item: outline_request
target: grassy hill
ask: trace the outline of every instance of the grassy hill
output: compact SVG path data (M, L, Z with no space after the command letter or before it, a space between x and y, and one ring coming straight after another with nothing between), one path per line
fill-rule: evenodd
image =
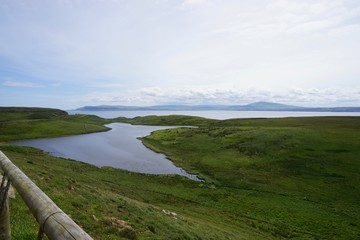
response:
M39 108L18 108L0 107L0 141L10 141L22 139L27 139L52 137L88 133L92 132L105 131L110 129L102 125L108 123L108 121L93 115L84 115L80 114L74 115L69 115L64 111L55 109Z
M56 109L42 108L37 108L17 107L0 107L0 122L15 120L30 119L50 119L55 117L67 115L68 114L64 111Z
M164 117L151 116L131 119L123 118L108 120L86 115L70 116L66 114L52 115L52 109L49 117L34 119L24 116L17 118L2 116L0 123L0 149L67 213L95 239L279 239L283 238L304 239L356 239L360 237L360 188L358 184L360 180L360 118L350 117L287 118L281 119L234 119L222 121L176 115ZM180 128L157 131L142 139L145 145L157 151L166 153L176 164L198 174L207 180L201 183L178 176L163 176L140 174L109 168L98 168L84 163L53 157L39 150L11 145L7 141L26 138L65 135L107 130L103 125L113 120L137 124L168 125L193 125L199 128ZM22 202L19 197L11 201L13 239L35 239L38 227Z

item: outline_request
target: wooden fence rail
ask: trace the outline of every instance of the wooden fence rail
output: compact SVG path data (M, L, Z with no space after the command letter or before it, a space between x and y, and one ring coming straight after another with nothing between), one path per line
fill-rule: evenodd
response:
M15 188L34 216L39 224L39 232L38 239L42 239L44 232L50 240L63 240L67 239L74 240L88 240L93 239L82 229L67 215L38 187L18 168L0 151L0 167L4 172L4 178L6 175L7 181L6 185L4 180L2 193L6 193L4 198L3 196L4 203L0 213L0 231L3 230L0 234L0 240L6 239L10 239L10 229L8 217L9 213L7 204L7 193L6 186L11 182L12 186Z

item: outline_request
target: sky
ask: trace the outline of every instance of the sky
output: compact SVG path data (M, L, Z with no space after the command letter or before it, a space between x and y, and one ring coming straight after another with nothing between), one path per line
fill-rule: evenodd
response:
M227 105L241 105L259 101L265 101L302 106L360 106L360 0L31 0L0 0L0 106L31 106L70 109L91 105L128 105L141 106L177 104L197 105L202 104Z

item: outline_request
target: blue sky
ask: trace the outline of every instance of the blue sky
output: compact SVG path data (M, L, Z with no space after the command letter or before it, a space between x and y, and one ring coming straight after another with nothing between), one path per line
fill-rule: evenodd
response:
M305 106L360 106L360 1L354 0L175 0L1 0L0 5L0 106L35 106L71 109L87 105L145 105L168 104L245 104L257 101L268 101Z

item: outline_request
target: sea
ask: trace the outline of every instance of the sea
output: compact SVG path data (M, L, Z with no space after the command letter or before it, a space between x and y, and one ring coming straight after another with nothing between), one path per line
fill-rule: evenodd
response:
M104 118L111 118L122 117L133 118L139 116L143 116L154 115L159 116L174 115L183 115L204 117L207 118L221 120L237 118L273 118L296 117L303 117L326 116L360 116L360 112L311 112L289 111L221 111L217 110L207 111L86 111L68 110L67 112L70 114L86 114L95 115Z

